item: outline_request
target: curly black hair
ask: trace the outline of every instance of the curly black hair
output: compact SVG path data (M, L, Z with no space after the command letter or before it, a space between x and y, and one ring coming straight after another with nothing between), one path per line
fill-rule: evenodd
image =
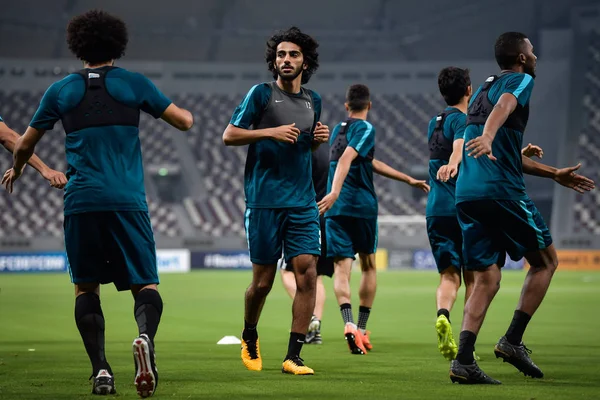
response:
M67 28L67 44L72 53L78 58L92 65L103 63L120 58L125 54L125 50L128 42L128 34L126 25L123 20L104 11L98 10L92 10L83 14L73 17L70 21Z
M446 67L439 72L438 79L438 84L440 92L448 106L453 106L458 104L465 95L467 95L468 88L471 86L471 82L468 69L463 69L455 67Z
M317 41L310 36L302 32L294 26L284 31L281 31L273 35L267 42L267 46L265 56L269 71L271 71L274 79L277 79L277 72L275 66L275 62L278 45L283 42L290 42L295 44L300 47L304 58L304 62L307 66L307 70L303 70L301 84L307 84L311 77L315 73L319 66L317 49L319 45Z
M519 54L523 52L523 46L524 42L527 37L525 34L518 32L506 32L499 36L495 44L495 57L498 64L501 69L509 69L518 63Z

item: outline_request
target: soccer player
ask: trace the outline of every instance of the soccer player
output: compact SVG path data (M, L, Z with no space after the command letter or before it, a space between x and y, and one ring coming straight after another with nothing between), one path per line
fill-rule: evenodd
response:
M594 181L574 173L581 165L559 169L538 163L521 154L521 147L529 111L529 101L534 84L536 60L530 40L523 33L507 32L498 37L495 46L496 60L502 71L499 75L489 77L474 95L469 105L462 162L456 186L457 213L463 234L463 253L465 268L474 272L474 287L465 307L457 357L451 362L450 375L452 382L471 384L499 384L500 382L487 376L473 359L473 349L487 310L499 288L506 252L514 260L525 257L530 265L513 319L506 333L495 346L496 356L513 365L526 375L541 379L543 373L532 361L522 339L526 326L544 298L558 264L557 256L548 228L533 203L526 194L523 173L554 179L557 183L582 193L593 189Z
M311 152L328 139L330 129L319 122L321 111L321 98L316 92L303 88L318 68L317 41L293 26L288 30L276 33L267 41L266 62L276 81L253 86L235 111L223 135L224 145L233 146L249 145L245 169L245 194L246 200L245 225L253 273L252 281L245 294L244 328L242 334L241 358L247 369L254 371L263 370L257 326L265 300L272 287L277 269L277 262L283 252L285 260L293 269L297 288L293 303L291 329L287 354L283 361L282 372L297 375L311 375L315 372L303 363L300 354L315 305L316 269L317 258L321 255L319 217L312 180Z
M327 257L327 245L325 229L325 219L322 214L320 217L321 241L321 254L317 263L317 272L316 295L315 306L305 341L306 344L322 344L321 329L321 322L326 296L325 287L323 281L323 276L332 277L334 269L332 257ZM327 185L329 166L329 144L323 143L312 153L312 179L316 195L316 201L318 202L324 197L327 192ZM284 287L293 300L296 292L296 283L292 267L282 260L281 276Z
M462 270L462 232L456 215L455 198L456 177L462 157L468 103L472 93L471 81L468 70L455 67L448 67L441 70L438 76L438 84L440 92L448 106L429 122L428 139L430 155L429 170L431 191L429 195L426 209L427 231L433 255L440 274L440 283L436 292L437 314L436 328L438 339L438 348L442 355L450 361L456 357L457 349L450 322L450 312L454 304L462 279L465 284L465 303L468 299L473 289L473 271ZM544 154L541 148L530 143L521 153L527 157L536 156L540 157Z
M66 176L61 172L51 169L34 154L29 160L28 164L38 171L42 177L48 181L53 188L63 189L67 182ZM14 152L15 145L20 136L13 130L9 128L0 115L0 144L8 151L12 153ZM10 188L11 192L12 188Z
M334 289L345 325L344 334L352 354L365 354L372 349L367 324L376 291L376 273L375 254L377 246L377 226L378 204L373 183L373 172L389 178L404 182L428 192L429 188L425 180L417 180L392 168L383 162L374 159L375 141L375 128L366 120L371 106L369 89L364 85L358 84L348 87L345 105L349 118L335 127L330 138L330 168L328 178L328 193L318 204L320 213L326 215L327 255L334 258ZM356 253L359 253L362 275L359 292L360 304L357 326L354 322L351 305L350 280L352 265Z
M140 335L132 341L136 372L134 382L140 397L149 397L155 392L158 382L154 351L154 339L162 313L163 303L157 288L159 282L154 239L145 194L143 168L139 136L139 118L141 110L182 130L190 129L194 121L189 111L178 108L155 87L153 83L142 75L114 66L114 62L124 54L128 40L127 28L123 20L102 11L94 10L72 18L67 28L67 40L70 50L84 63L84 68L51 85L44 95L28 129L15 146L13 168L6 172L3 181L9 188L17 180L43 134L61 120L66 134L65 140L68 182L64 198L64 235L70 273L75 287L75 320L93 369L93 394L115 394L114 376L105 354L105 322L99 296L99 284L114 282L118 291L131 290L135 300L134 313Z

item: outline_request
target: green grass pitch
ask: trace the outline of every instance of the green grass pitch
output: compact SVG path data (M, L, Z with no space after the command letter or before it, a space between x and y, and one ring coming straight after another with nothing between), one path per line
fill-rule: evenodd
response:
M278 279L268 299L259 325L264 371L256 373L245 370L240 360L238 345L215 345L225 335L240 335L243 322L243 293L250 279L249 271L201 271L178 275L163 275L160 288L165 304L163 318L156 340L160 381L155 397L161 399L461 399L600 399L600 272L563 272L559 269L545 301L526 332L525 342L534 352L532 357L547 375L542 381L525 378L511 366L494 358L493 345L506 330L517 302L524 272L505 272L501 289L489 311L477 344L483 370L504 383L496 387L473 387L452 385L448 377L448 364L438 352L434 328L437 275L432 272L380 272L377 297L369 322L374 350L366 356L350 355L343 337L343 325L332 290L332 280L326 280L328 295L322 330L324 345L304 347L303 358L316 372L315 376L296 377L282 374L279 368L286 351L291 315L291 302ZM0 399L91 399L90 366L73 319L73 290L67 274L2 274L0 278ZM102 287L102 303L107 325L107 357L114 370L119 400L137 398L133 385L133 367L131 343L137 332L133 316L133 301L129 293L117 293L112 285ZM455 336L460 330L463 290L451 315ZM356 294L359 275L353 275L353 287Z

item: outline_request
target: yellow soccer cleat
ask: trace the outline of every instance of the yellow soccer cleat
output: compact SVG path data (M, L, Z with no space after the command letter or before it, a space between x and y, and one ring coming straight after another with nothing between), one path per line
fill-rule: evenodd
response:
M241 356L243 363L248 370L253 371L262 371L262 359L260 355L259 339L245 341L242 337Z
M447 360L452 361L456 357L458 350L457 346L453 337L452 328L450 323L445 315L440 315L437 319L435 327L437 332L438 340L438 348L440 352Z
M314 370L304 365L303 360L299 357L295 357L288 359L284 360L282 367L282 373L297 375L314 375Z

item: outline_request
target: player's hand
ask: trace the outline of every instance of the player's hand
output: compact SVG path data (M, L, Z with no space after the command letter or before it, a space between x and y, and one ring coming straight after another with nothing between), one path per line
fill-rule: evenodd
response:
M328 142L329 138L329 134L330 134L328 126L321 123L322 122L317 122L315 129L313 133L314 135L313 142L320 143L324 143Z
M4 175L2 179L2 184L10 194L11 193L13 192L13 185L16 180L22 175L22 169L20 170L15 170L14 168L10 168L12 169L7 170Z
M575 166L559 169L555 172L554 180L561 185L574 190L580 193L583 193L591 190L595 188L595 184L594 181L584 176L575 173L581 166L581 162Z
M526 157L531 158L535 156L541 159L543 158L543 149L540 147L536 145L532 145L530 142L526 147L521 150L522 155Z
M426 193L429 193L430 189L430 187L425 180L423 180L411 179L408 183L409 185L422 190Z
M339 195L335 193L332 192L328 194L319 202L317 203L320 215L322 215L331 208L337 199Z
M441 167L440 168L437 173L436 178L441 181L443 182L447 182L450 178L453 178L457 176L458 170L458 165L452 165L448 164Z
M297 127L296 128L294 123L287 125L282 125L278 127L272 129L271 138L275 140L280 142L293 144L297 142L300 131Z
M63 189L67 183L67 178L62 172L51 169L47 169L49 170L45 172L42 175L50 184L51 187L59 189Z
M468 156L471 156L475 158L485 155L492 161L496 161L497 159L492 153L492 138L486 135L482 135L469 141L466 146L466 149L468 153Z

